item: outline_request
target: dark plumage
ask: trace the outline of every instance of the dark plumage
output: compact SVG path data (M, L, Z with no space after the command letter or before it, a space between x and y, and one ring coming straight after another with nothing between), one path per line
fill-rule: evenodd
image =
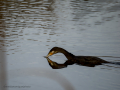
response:
M59 53L63 53L66 57L68 60L63 64L69 64L69 65L74 63L85 66L94 67L96 65L101 65L103 63L111 63L100 58L93 56L76 56L70 53L64 49L59 47L53 47L49 52L47 56L45 57L48 57L54 54Z
M50 66L54 69L59 69L67 67L67 65L65 64L58 64L58 63L53 61L48 58L46 58Z

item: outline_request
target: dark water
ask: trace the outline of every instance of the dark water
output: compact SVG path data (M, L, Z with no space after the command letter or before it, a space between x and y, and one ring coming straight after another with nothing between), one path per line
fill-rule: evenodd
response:
M50 49L55 46L61 47L76 55L98 56L103 59L109 61L116 62L120 62L120 4L120 0L41 0L43 1L35 0L31 0L27 1L23 0L19 0L14 2L12 1L0 1L0 54L1 59L0 64L1 75L0 82L1 80L0 86L2 90L16 90L20 89L25 90L49 90L47 89L56 90L116 90L120 90L120 66L118 65L107 64L99 66L94 67L89 67L74 65L68 66L67 68L59 69L55 70L50 67L47 61L43 56L47 55ZM64 55L60 54L57 54L49 58L59 63L63 63L66 59Z

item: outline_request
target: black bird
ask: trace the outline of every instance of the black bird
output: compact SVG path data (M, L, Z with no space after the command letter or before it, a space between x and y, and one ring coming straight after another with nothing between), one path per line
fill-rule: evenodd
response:
M76 56L70 53L64 49L59 47L53 47L49 52L47 56L45 57L48 57L54 54L59 53L63 53L66 57L68 59L67 62L63 63L66 65L69 65L74 63L85 66L94 67L96 65L102 65L102 63L111 63L113 62L109 62L97 57L93 56Z

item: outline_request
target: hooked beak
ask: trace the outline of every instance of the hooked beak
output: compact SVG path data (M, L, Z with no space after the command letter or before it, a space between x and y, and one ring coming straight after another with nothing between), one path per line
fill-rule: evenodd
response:
M54 51L50 52L49 52L47 56L46 57L46 58L54 54Z

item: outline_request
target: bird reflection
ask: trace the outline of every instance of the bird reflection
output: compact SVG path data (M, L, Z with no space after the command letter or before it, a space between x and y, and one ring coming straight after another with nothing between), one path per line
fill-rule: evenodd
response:
M49 59L48 57L45 57L47 60L50 66L54 69L60 69L65 68L69 65L77 64L78 65L82 65L78 62L76 62L72 60L68 60L65 62L61 64L58 63ZM84 63L85 64L81 64L84 66L93 67L95 67L95 65L89 64Z
M50 66L54 67L55 68L59 68L68 67L66 66L71 65L75 63L75 64L91 67L93 67L97 65L102 65L102 63L111 63L100 58L93 56L76 56L64 49L59 47L53 47L49 52L47 56L44 56L48 59L48 57L53 55L54 54L58 53L62 53L66 56L67 60L65 63L61 64L59 64L50 60L49 58L48 62L49 61Z
M49 52L47 56L44 57L47 58L49 65L54 69L58 69L67 67L69 65L75 64L91 67L95 67L97 65L101 65L106 63L109 64L107 63L112 64L120 65L120 62L112 62L106 61L100 58L93 56L76 56L64 49L59 47L53 47ZM66 60L66 62L62 64L60 64L49 59L48 57L54 55L52 54L56 54L57 53L63 53L66 57L68 60Z
M69 65L75 64L74 63L74 62L70 60L67 60L65 63L61 64L58 63L51 60L47 57L46 58L50 66L54 69L58 69L65 68Z

